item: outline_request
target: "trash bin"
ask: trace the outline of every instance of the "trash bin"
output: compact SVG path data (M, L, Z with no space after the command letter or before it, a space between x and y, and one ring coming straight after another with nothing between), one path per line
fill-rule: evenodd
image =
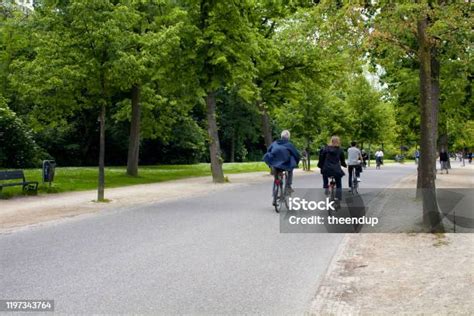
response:
M56 163L54 160L44 160L43 162L42 175L43 183L49 182L50 187L51 185L51 184L54 180Z

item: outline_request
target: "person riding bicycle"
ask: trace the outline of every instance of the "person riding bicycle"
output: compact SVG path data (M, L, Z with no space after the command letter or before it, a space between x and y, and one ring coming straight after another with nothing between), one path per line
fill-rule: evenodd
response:
M380 165L383 165L383 160L384 154L382 150L383 149L379 149L379 150L375 152L375 157L377 168L380 168Z
M349 188L352 188L353 179L352 178L354 168L357 181L360 182L360 175L361 169L362 155L360 150L356 147L357 143L355 141L351 141L351 146L348 150L348 171L349 175L348 179L349 183Z
M291 186L293 177L293 169L297 167L299 163L300 159L300 155L298 151L293 144L289 141L290 137L290 133L287 129L281 132L281 139L273 142L269 147L266 154L264 155L263 159L267 165L271 167L275 172L274 173L275 179L278 175L278 172L285 170L288 172L287 184L287 188L291 191L293 191Z
M326 194L328 194L329 182L329 177L334 177L336 184L336 198L341 201L342 195L342 184L341 180L344 175L344 171L342 170L341 166L347 167L343 150L340 147L340 139L336 136L332 136L330 142L320 153L318 164L318 166L321 170L323 177L323 187L325 190Z

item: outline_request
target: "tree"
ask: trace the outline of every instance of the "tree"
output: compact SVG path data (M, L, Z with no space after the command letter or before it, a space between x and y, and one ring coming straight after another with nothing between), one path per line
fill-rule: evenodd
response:
M279 81L278 77L288 72L304 68L309 68L311 63L300 59L296 60L284 56L287 51L282 45L280 45L285 36L281 36L282 30L287 29L292 20L301 18L304 14L296 14L300 10L304 12L316 4L312 1L294 1L286 2L264 1L257 1L251 13L250 19L252 26L256 31L256 39L259 49L258 53L254 57L253 61L257 70L256 76L254 80L258 95L255 100L257 109L261 112L261 129L264 142L267 149L273 141L272 128L272 119L270 115L276 104L272 103L271 96L278 88Z
M212 176L214 182L221 183L225 181L222 166L223 162L221 152L216 115L216 93L221 88L236 88L239 95L245 99L252 97L255 88L253 83L255 68L252 58L258 48L254 39L254 31L249 23L248 16L252 9L253 1L240 1L224 2L212 0L203 0L199 1L190 1L189 9L193 17L194 23L198 31L197 46L197 67L196 72L199 76L199 85L204 97L206 108L206 116Z
M30 93L29 98L36 95L38 99L33 101L42 109L38 111L50 116L49 119L60 121L63 116L85 108L94 108L98 111L99 133L99 165L98 188L98 201L104 200L105 180L105 131L106 109L110 107L117 77L113 65L120 52L124 27L120 20L114 18L115 5L108 1L88 1L71 1L60 6L46 4L37 10L37 46L35 59L30 63L24 62L26 73L31 73L31 80L17 84L25 86L25 91Z
M441 88L440 83L441 70L446 57L451 58L448 47L453 45L459 51L466 51L469 41L469 20L472 20L468 5L461 3L448 3L444 1L419 1L415 3L388 3L382 2L357 8L356 12L362 13L359 23L364 25L371 48L370 53L380 64L393 63L403 63L407 60L412 60L419 73L420 144L421 159L418 169L418 187L423 197L423 223L432 231L442 231L441 218L436 199L435 182L436 141L438 134L438 126Z
M217 105L218 123L221 128L220 132L224 156L228 162L243 161L247 160L248 149L245 144L253 144L257 142L260 130L259 127L259 114L257 109L252 102L247 102L237 95L236 91L230 91L220 90L217 96L219 100Z
M280 126L291 130L298 145L304 148L311 154L313 143L326 142L326 138L335 133L343 132L346 128L344 121L348 118L344 100L338 94L342 86L346 86L347 79L351 72L347 66L354 64L347 61L350 57L349 49L342 50L342 41L338 34L329 25L333 25L332 21L327 21L327 5L322 3L307 9L298 11L280 21L279 32L273 36L279 56L279 67L266 75L261 91L267 104L273 104L272 114L274 114Z
M15 4L7 2L0 5L0 96L2 95L9 100L10 105L14 111L25 112L25 109L16 106L16 94L11 85L12 64L18 59L28 58L32 52L31 37L29 34L29 26L31 23L31 16L25 15Z
M384 142L385 143L391 142L393 134L392 131L395 127L394 114L390 104L383 102L381 93L377 91L370 85L365 77L360 75L355 77L351 80L347 98L347 103L351 111L350 119L346 123L352 128L351 135L353 140L357 141L362 145L367 143L371 144Z
M140 145L140 130L142 110L141 106L143 85L154 84L153 90L155 95L160 95L161 86L165 86L167 80L174 79L173 85L176 85L176 64L174 56L181 43L179 33L185 31L186 23L186 16L184 11L175 5L166 2L156 1L143 2L139 1L123 0L115 7L113 18L121 23L123 31L120 41L121 49L114 63L114 71L118 74L120 79L116 81L117 88L130 93L131 108L130 123L130 131L127 164L127 175L138 176L138 169Z

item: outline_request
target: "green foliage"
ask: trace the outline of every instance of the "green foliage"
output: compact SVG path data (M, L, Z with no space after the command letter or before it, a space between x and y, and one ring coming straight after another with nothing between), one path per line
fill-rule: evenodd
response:
M453 149L457 151L462 150L466 147L468 151L474 151L474 120L467 120L464 124L456 126L453 130L453 135L455 135L453 145Z
M261 113L269 113L275 136L281 129L290 129L293 140L300 149L309 146L314 151L332 135L341 135L344 146L352 140L397 151L401 145L415 148L419 137L419 88L415 16L427 9L433 22L428 30L441 63L441 100L439 133L446 136L452 147L470 146L474 113L472 101L472 5L461 3L403 3L381 1L363 4L335 1L301 1L245 0L241 1L187 0L172 1L104 0L40 1L33 15L26 15L12 6L0 5L0 91L3 115L22 140L34 142L46 150L61 163L74 165L95 164L98 150L98 108L107 105L107 163L125 163L131 112L131 88L140 86L142 163L176 163L205 161L210 158L205 148L207 138L204 98L209 92L217 95L217 119L222 150L226 161L260 159L265 148L261 128ZM16 154L12 148L7 151L10 156L24 156L21 151ZM368 78L382 81L380 85L369 82Z
M220 138L224 148L224 159L231 162L238 161L248 161L250 150L250 156L257 156L260 161L261 153L260 148L257 149L258 153L254 153L255 147L251 145L257 143L260 137L260 120L257 109L252 103L247 102L235 92L229 92L222 90L218 95L219 99L218 106L218 120L221 136Z
M172 155L168 157L167 163L182 163L187 164L200 162L205 154L206 150L205 142L206 138L206 133L202 128L198 126L196 122L189 117L183 117L178 119L172 127L171 135L168 141L164 143L164 154L171 151Z
M347 124L351 130L350 134L354 140L364 144L373 143L390 143L393 139L393 129L395 128L394 113L391 104L382 101L382 95L371 87L366 78L357 75L351 82L347 98L347 103L351 110Z
M39 148L35 142L31 131L14 112L9 109L6 104L6 100L0 97L0 168L13 168L34 167L41 164L41 158L48 158Z
M442 2L422 1L415 3L401 3L380 1L351 12L358 12L352 16L359 16L358 27L363 29L365 47L373 64L381 65L384 70L383 80L386 84L395 107L397 123L397 141L408 146L417 144L419 136L419 82L418 75L419 63L417 53L418 47L416 22L422 14L427 14L430 18L427 33L430 38L434 58L439 61L441 66L440 81L441 94L438 132L441 140L446 137L451 145L457 142L458 134L456 130L473 118L472 93L472 72L473 66L471 45L473 38L471 27L473 21L472 10L472 5L461 2Z
M257 53L259 48L255 39L255 32L249 20L253 7L253 1L225 2L221 1L205 0L203 1L190 1L192 4L189 10L194 25L196 29L196 73L199 79L202 96L210 92L214 92L223 87L234 88L243 99L250 100L254 95L255 90L254 81L256 69L252 59Z

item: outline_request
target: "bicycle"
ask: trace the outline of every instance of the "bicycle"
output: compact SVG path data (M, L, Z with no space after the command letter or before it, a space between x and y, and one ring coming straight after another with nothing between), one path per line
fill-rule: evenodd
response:
M354 195L358 194L358 188L359 182L356 176L356 168L359 166L354 166L352 169L351 174L352 172L352 180L351 193Z
M382 163L382 158L380 157L376 157L376 169L380 169L380 167Z
M289 209L288 198L290 194L287 189L287 180L288 176L287 171L283 170L275 170L276 174L274 179L273 188L273 206L278 214L282 208L283 204Z
M330 201L335 201L335 203L333 203L337 206L335 207L336 211L340 208L339 200L336 199L336 189L337 191L335 178L336 177L332 176L330 178L328 191L329 190L328 194L330 199ZM328 215L330 216L332 215L331 208L328 208Z

